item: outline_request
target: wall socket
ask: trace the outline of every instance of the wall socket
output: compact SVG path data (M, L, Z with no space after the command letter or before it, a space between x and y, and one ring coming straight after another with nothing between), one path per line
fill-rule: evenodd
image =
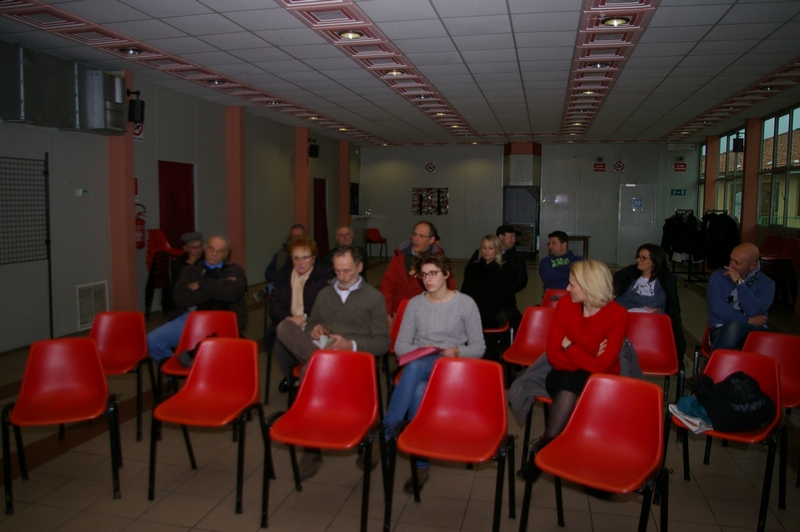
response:
M88 196L89 192L87 189L76 189L76 196L81 197Z

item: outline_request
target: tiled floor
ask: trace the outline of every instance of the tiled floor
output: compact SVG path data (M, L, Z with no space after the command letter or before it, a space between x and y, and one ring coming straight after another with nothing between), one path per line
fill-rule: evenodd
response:
M31 469L29 481L14 480L15 515L0 515L0 531L180 531L184 530L255 531L259 529L263 447L256 423L248 423L245 469L244 511L240 516L234 513L236 447L228 430L191 430L199 470L191 471L179 429L167 426L159 444L155 502L147 501L149 411L145 413L144 442L136 442L134 412L135 382L134 376L111 377L110 388L122 397L122 436L124 466L121 472L122 500L112 500L108 435L102 419L89 426L68 427L66 442L58 442L51 428L22 430ZM683 532L751 530L755 528L767 448L714 443L710 466L702 465L703 439L692 436L690 444L692 481L682 480L681 448L671 437L667 457L671 470L670 527ZM270 531L350 531L358 529L362 473L355 466L355 452L325 453L321 472L303 484L303 492L294 491L287 448L273 447L277 479L271 483ZM408 471L408 460L398 459L392 526L393 531L490 530L496 466L492 463L468 470L462 465L435 463L419 504L401 490ZM564 485L566 531L604 531L635 530L641 500L639 496L615 496L608 500L597 499L576 486ZM766 530L800 531L800 489L794 487L800 450L797 429L800 423L796 412L791 415L787 510L777 509L777 460ZM545 475L534 488L529 531L557 530L552 478ZM702 335L706 314L701 285L697 287L680 287L683 320L690 346ZM0 397L3 403L14 401L26 356L26 349L0 354ZM800 334L800 322L786 305L775 303L770 322L781 331ZM379 473L376 469L372 483L369 530L381 529L383 506ZM531 266L529 287L521 294L520 305L535 304L542 296L536 269ZM267 414L285 407L285 396L277 393L278 373L275 369ZM259 305L253 305L248 337L260 338L263 312ZM387 263L376 259L368 275L376 283ZM519 521L508 519L505 506L500 529L517 530ZM542 432L542 411L536 407L534 436ZM653 506L649 529L657 531L659 507ZM521 437L522 429L509 412L510 430ZM517 509L521 500L523 484L517 480ZM463 272L463 263L456 266L456 279Z

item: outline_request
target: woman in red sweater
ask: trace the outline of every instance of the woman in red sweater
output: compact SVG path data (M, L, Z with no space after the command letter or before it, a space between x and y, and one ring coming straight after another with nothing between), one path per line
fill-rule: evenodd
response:
M590 375L595 373L620 374L619 354L625 337L627 322L627 311L613 300L612 277L606 265L599 261L586 260L571 264L568 289L571 298L563 298L559 301L547 339L547 358L553 369L546 376L545 387L553 400L544 433L531 450L530 471L534 482L542 472L535 467L533 458L540 449L561 433L569 418L575 403Z

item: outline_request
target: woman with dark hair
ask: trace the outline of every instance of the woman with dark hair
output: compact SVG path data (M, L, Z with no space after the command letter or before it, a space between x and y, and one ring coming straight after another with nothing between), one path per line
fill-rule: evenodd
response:
M682 366L686 345L682 324L680 306L676 279L667 266L667 255L660 246L648 243L640 246L636 254L636 264L624 268L614 274L613 285L616 301L630 312L666 313L671 319L679 363Z
M452 263L446 256L436 253L423 253L416 258L415 269L427 291L410 299L406 308L395 345L395 353L399 356L424 347L436 347L442 350L438 353L419 358L407 364L391 397L383 422L389 434L408 412L409 420L416 414L435 362L440 357L457 357L482 358L485 348L478 308L471 298L459 292L448 288L447 283L452 274ZM427 460L422 459L417 462L420 487L426 482L430 465ZM413 492L411 478L404 485L405 492Z

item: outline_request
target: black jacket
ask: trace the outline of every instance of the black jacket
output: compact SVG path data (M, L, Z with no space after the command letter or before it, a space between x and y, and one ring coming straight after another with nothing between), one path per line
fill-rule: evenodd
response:
M482 259L477 262L471 260L466 266L461 291L475 300L479 310L483 328L491 328L502 326L511 316L512 311L516 308L513 289L512 271L506 263L502 266L493 261L488 264Z

